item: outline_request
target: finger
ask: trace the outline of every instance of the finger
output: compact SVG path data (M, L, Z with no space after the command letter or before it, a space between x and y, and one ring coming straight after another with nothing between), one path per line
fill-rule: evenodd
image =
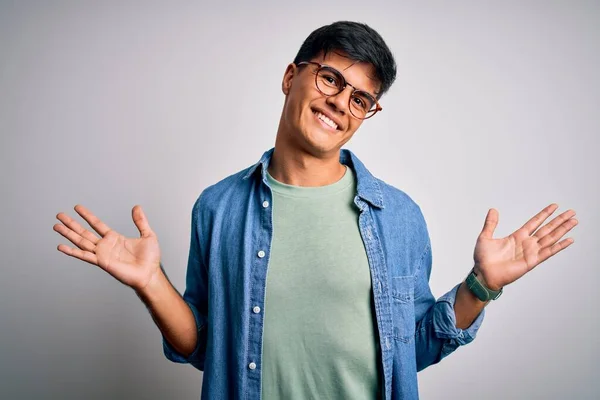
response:
M134 222L140 233L141 237L145 237L152 236L153 232L150 227L146 216L142 209L140 205L135 205L132 210L132 217Z
M87 262L94 265L98 265L98 261L97 256L93 253L87 251L83 251L79 249L71 247L61 244L56 248L65 254L79 259Z
M533 236L539 239L543 238L545 236L549 233L553 231L559 226L571 218L575 215L575 210L569 209L558 216L551 221L540 229L536 231Z
M558 207L558 204L552 203L532 218L520 228L523 229L527 232L528 235L531 235Z
M570 219L564 222L559 226L539 240L538 243L542 248L546 247L551 246L555 243L568 232L572 229L578 224L578 220L574 218L570 218Z
M90 242L95 245L100 240L97 236L88 230L86 229L75 220L66 214L64 213L59 213L55 216L67 227L74 232L80 236L86 239Z
M95 248L95 244L78 234L72 230L61 224L55 224L53 227L54 230L69 240L80 249L85 250L92 252Z
M499 217L498 211L495 208L489 209L486 217L482 231L480 236L484 238L491 239L496 228L498 223Z
M76 205L74 209L102 238L112 229L109 227L82 205Z
M539 260L538 265L545 260L570 246L575 241L571 238L567 238L551 246L546 247L539 252Z

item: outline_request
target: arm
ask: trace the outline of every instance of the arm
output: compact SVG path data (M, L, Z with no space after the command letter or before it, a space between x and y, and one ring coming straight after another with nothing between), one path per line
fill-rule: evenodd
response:
M478 299L469 289L465 281L463 281L459 287L456 295L456 299L454 305L454 309L456 320L456 327L462 329L467 329L477 317L483 309L489 302L484 302Z
M494 239L493 234L498 222L498 212L494 209L489 209L482 231L477 240L474 253L475 268L478 276L484 285L493 290L498 290L520 278L545 260L563 250L573 243L573 238L560 239L578 223L573 210L567 210L542 227L542 223L559 207L553 203L541 211L511 235L501 239ZM420 370L439 361L460 346L472 342L484 316L486 303L479 301L466 286L464 281L443 296L436 302L431 294L428 283L431 270L431 245L427 237L427 244L416 273L415 297L417 368Z
M145 288L135 292L142 301L143 301L150 312L154 321L160 330L164 339L170 343L173 349L177 352L184 358L188 358L193 353L197 346L197 340L198 336L196 323L194 315L190 307L172 285L166 276L161 266L161 268Z
M164 350L166 357L175 362L190 362L199 369L203 368L204 358L207 305L206 297L207 287L206 270L201 263L198 220L199 198L194 205L192 215L192 232L187 274L187 290L182 298L168 280L160 262L160 251L157 236L151 228L145 214L139 204L132 208L132 218L140 233L140 238L128 238L113 230L85 207L76 204L75 210L94 230L100 237L85 228L65 213L58 213L57 217L63 224L54 224L53 229L72 242L75 248L60 244L57 249L66 254L99 267L124 284L132 288L147 306L163 335Z
M186 273L186 289L182 298L169 281L163 271L146 293L141 295L148 300L148 305L153 317L163 336L163 352L168 360L179 363L189 363L203 372L206 348L208 315L208 276L207 269L202 261L199 220L201 195L193 207L191 219L191 231L190 248Z
M473 306L470 293L465 293L470 290L462 283L457 285L451 290L436 301L430 290L429 281L432 265L431 245L428 239L415 278L415 317L416 321L415 344L418 371L438 362L453 352L460 346L470 343L475 337L485 315L485 309ZM455 314L455 308L461 310L460 314Z

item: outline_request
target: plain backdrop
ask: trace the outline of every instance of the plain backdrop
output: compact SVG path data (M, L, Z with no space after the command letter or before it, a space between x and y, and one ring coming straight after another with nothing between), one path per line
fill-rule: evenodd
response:
M337 2L302 2L0 1L1 256L0 299L0 398L10 399L199 399L202 373L190 366L171 363L163 356L160 333L135 293L96 267L56 251L59 243L71 244L51 229L60 210L84 222L72 209L78 203L88 207L111 227L128 236L139 235L131 219L131 207L141 204L158 236L166 271L180 292L184 291L192 204L204 188L252 164L273 144L283 101L281 77L307 35L320 26L342 19L366 22L382 35L398 60L398 80L381 102L384 111L363 125L348 144L375 176L405 191L420 205L428 222L433 248L432 292L438 297L464 278L472 265L473 249L488 209L495 206L501 216L495 237L508 235L548 204L557 202L560 212L575 208L579 224L570 235L576 242L503 291L503 297L488 306L486 318L475 341L418 375L422 399L590 399L599 397L598 272L600 84L600 2L588 1L459 1L385 2L348 0Z

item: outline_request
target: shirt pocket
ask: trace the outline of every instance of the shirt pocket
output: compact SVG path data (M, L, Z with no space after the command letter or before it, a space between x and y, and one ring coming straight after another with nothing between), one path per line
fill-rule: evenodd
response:
M391 287L392 303L393 335L395 339L405 342L409 342L414 337L415 329L414 302L414 294L415 278L412 276L397 276L392 278L392 283Z

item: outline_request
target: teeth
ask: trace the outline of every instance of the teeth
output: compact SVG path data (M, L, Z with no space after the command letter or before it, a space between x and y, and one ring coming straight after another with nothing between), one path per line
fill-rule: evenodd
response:
M337 129L338 125L333 121L320 112L316 112L317 117L322 121L324 122L329 126L334 129Z

